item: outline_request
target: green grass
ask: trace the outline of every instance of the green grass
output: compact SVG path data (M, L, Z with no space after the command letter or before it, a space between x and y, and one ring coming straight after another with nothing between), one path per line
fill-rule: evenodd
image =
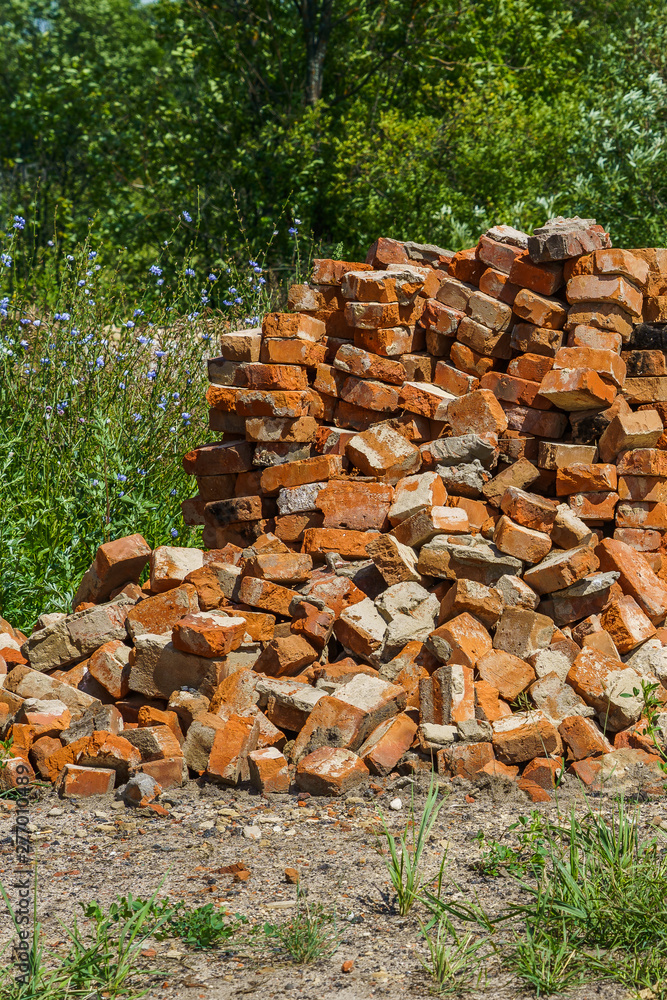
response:
M10 236L0 247L12 266L0 266L0 615L27 631L41 612L68 611L73 594L100 543L139 531L150 544L200 545L201 531L183 526L180 501L196 494L196 482L182 472L181 459L186 450L220 436L208 430L205 355L217 356L219 332L255 323L281 297L281 289L267 269L267 251L253 254L240 233L237 253L211 262L210 269L190 275L189 255L176 259L169 245L156 247L152 274L147 270L144 289L138 296L123 283L123 252L115 259L97 253L88 240L66 255L57 245L30 251L21 231L9 229ZM298 269L308 265L297 257Z
M329 957L338 949L339 941L335 911L328 911L320 904L310 905L304 892L297 887L296 906L295 913L280 924L264 923L262 930L265 941L274 950L287 955L295 964L303 964Z
M439 983L438 965L433 955L446 946L455 959L460 942L477 943L477 935L484 935L504 966L540 996L549 996L606 979L621 983L634 997L667 998L667 961L664 955L664 942L667 938L667 854L663 840L640 837L640 810L630 812L620 799L609 816L589 808L579 817L573 808L567 820L554 823L536 813L521 824L520 842L530 850L522 860L520 851L494 849L489 874L509 877L520 894L519 899L490 914L460 886L453 886L460 898L450 899L445 894L424 892L420 901L430 910L430 921L423 927L432 978ZM443 921L449 936L442 945Z
M437 784L432 779L419 822L415 819L414 800L414 791L411 797L410 819L407 828L397 838L390 831L383 815L379 813L382 822L387 854L384 859L391 883L396 895L396 904L401 917L407 914L419 897L425 875L422 862L425 849L445 799L438 800L439 790ZM443 856L438 877L441 883L446 858Z
M75 918L71 927L60 924L69 942L67 955L54 959L44 944L42 927L37 915L37 873L35 873L31 936L29 945L28 968L19 980L17 966L6 960L0 968L0 1000L63 1000L70 997L92 998L103 995L110 1000L134 1000L145 995L150 987L140 988L139 981L152 973L136 969L138 957L147 940L166 919L166 913L154 920L156 893L120 921L115 913L104 914L101 910L94 916L92 933L83 932ZM22 926L1 883L1 892L18 935Z
M420 958L421 963L433 981L432 991L441 995L461 996L480 984L485 975L482 950L486 942L474 933L457 931L452 921L443 915L437 922L435 936L422 923L421 927L422 935L427 948L427 959Z

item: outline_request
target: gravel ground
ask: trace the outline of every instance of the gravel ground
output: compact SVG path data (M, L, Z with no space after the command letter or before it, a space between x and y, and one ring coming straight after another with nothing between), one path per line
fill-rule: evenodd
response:
M168 817L129 807L108 798L61 802L51 790L42 790L30 810L31 830L39 867L38 912L50 950L62 949L64 936L55 918L69 924L82 903L95 898L105 907L119 894L147 897L161 885L160 893L194 906L211 901L259 922L280 922L295 909L295 886L286 881L285 868L297 868L309 900L336 909L341 943L332 957L300 967L264 948L238 954L191 951L178 939L151 943L157 954L142 959L142 967L160 970L151 980L150 997L220 1000L245 996L264 998L302 997L347 1000L423 998L429 995L430 982L420 966L419 904L405 919L397 915L380 849L378 809L397 832L409 818L411 790L419 812L428 779L402 777L339 799L310 798L304 795L263 797L250 791L189 784L162 794ZM510 878L483 876L474 865L480 856L476 835L481 828L487 837L515 844L509 825L535 808L555 817L556 805L533 806L511 783L491 778L485 787L445 783L447 797L426 852L425 870L435 875L445 847L448 856L446 883L457 882L465 899L475 895L493 913L517 894ZM0 879L14 898L13 803L0 802ZM466 995L504 1000L534 995L491 959L486 987ZM642 820L648 831L667 824L667 799L652 796L642 803ZM572 994L577 1000L617 1000L630 995L618 986L603 984ZM560 809L585 808L583 795L576 785L565 785L560 797ZM251 871L244 883L219 869L240 862ZM611 809L614 801L610 790L588 798L594 808ZM0 923L0 942L8 941L11 932L4 918ZM391 811L388 804L400 796L403 808ZM343 973L342 964L353 959L352 971ZM248 839L248 826L262 839Z

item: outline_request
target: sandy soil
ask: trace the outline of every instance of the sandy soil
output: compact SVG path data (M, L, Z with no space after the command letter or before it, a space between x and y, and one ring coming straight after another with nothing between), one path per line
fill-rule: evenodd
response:
M105 907L119 894L147 897L161 885L160 893L193 906L211 901L259 922L281 922L295 907L295 886L286 882L285 868L296 868L309 899L336 910L341 943L333 956L301 967L265 948L238 954L191 951L178 939L152 943L157 956L142 959L143 967L161 970L151 978L150 998L225 1000L236 997L359 1000L378 997L394 1000L428 997L431 985L418 960L423 953L418 922L426 913L418 904L407 918L398 917L380 849L378 809L387 817L390 827L398 832L408 820L412 789L416 811L420 811L428 779L401 778L386 782L386 791L367 789L337 800L292 795L264 798L251 791L190 784L162 795L168 818L125 806L108 798L61 802L51 790L41 790L31 807L31 829L39 867L38 911L50 949L63 948L64 935L55 918L70 923L80 904L96 898ZM447 848L446 891L454 895L459 884L464 898L476 894L489 911L495 912L518 893L509 877L485 877L475 865L481 854L475 837L481 828L487 837L515 844L515 835L507 830L518 817L536 808L556 816L556 805L532 806L512 784L489 778L486 788L444 783L447 797L426 853L425 870L435 876L443 851ZM0 879L14 899L13 804L0 803ZM492 958L487 985L466 995L501 1000L532 996ZM656 825L667 827L667 798L651 798L642 803L642 821L654 834ZM605 983L573 994L576 1000L621 1000L628 992ZM560 796L560 810L585 807L578 786L566 786ZM241 861L252 873L245 883L217 870ZM612 809L613 798L608 792L588 798L593 808ZM243 830L249 826L261 829L261 840L248 839ZM12 935L3 914L0 939L4 943ZM401 797L402 810L389 810L389 801ZM343 962L353 959L352 972L341 972Z

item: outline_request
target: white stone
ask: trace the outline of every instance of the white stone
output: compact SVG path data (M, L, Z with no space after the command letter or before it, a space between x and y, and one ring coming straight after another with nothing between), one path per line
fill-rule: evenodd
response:
M318 494L327 484L323 482L315 482L291 488L280 487L277 498L277 507L280 515L288 515L316 511L316 499Z
M525 608L529 611L536 611L540 600L534 590L518 576L511 576L507 574L499 579L493 586L500 594L506 608Z
M439 746L445 746L459 741L460 735L456 725L445 725L430 723L425 723L419 726L418 732L419 736L424 742L433 744Z
M384 591L376 598L375 606L384 619L389 623L396 614L410 614L425 601L434 596L418 583L413 581L405 581L391 586Z
M150 559L150 582L151 590L155 592L164 592L178 586L189 573L201 568L203 564L203 550L194 548L167 546L160 546L152 552Z
M398 797L391 800L389 804L389 808L395 811L400 811L402 808L402 801L400 797Z

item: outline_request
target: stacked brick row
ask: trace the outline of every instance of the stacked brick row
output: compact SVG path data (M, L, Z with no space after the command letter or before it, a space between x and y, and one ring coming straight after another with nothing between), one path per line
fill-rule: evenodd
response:
M286 791L293 783L311 793L340 794L366 778L435 765L442 774L478 781L497 774L516 781L534 800L547 796L566 768L586 782L634 766L655 784L658 758L647 729L642 685L667 704L667 494L667 250L616 250L595 220L555 219L529 235L501 225L484 233L476 247L454 254L437 247L379 239L363 263L315 260L311 284L291 287L288 312L267 315L261 328L222 335L220 357L209 361L210 429L219 439L184 456L184 470L196 478L197 496L183 505L186 522L203 525L203 549L149 548L137 537L103 545L74 600L75 615L46 621L10 656L0 703L22 759L67 790L112 766L117 783L136 771L163 783L198 775L225 785L249 779L263 791ZM44 734L44 698L61 702L75 721ZM139 587L140 571L150 559L149 579Z

